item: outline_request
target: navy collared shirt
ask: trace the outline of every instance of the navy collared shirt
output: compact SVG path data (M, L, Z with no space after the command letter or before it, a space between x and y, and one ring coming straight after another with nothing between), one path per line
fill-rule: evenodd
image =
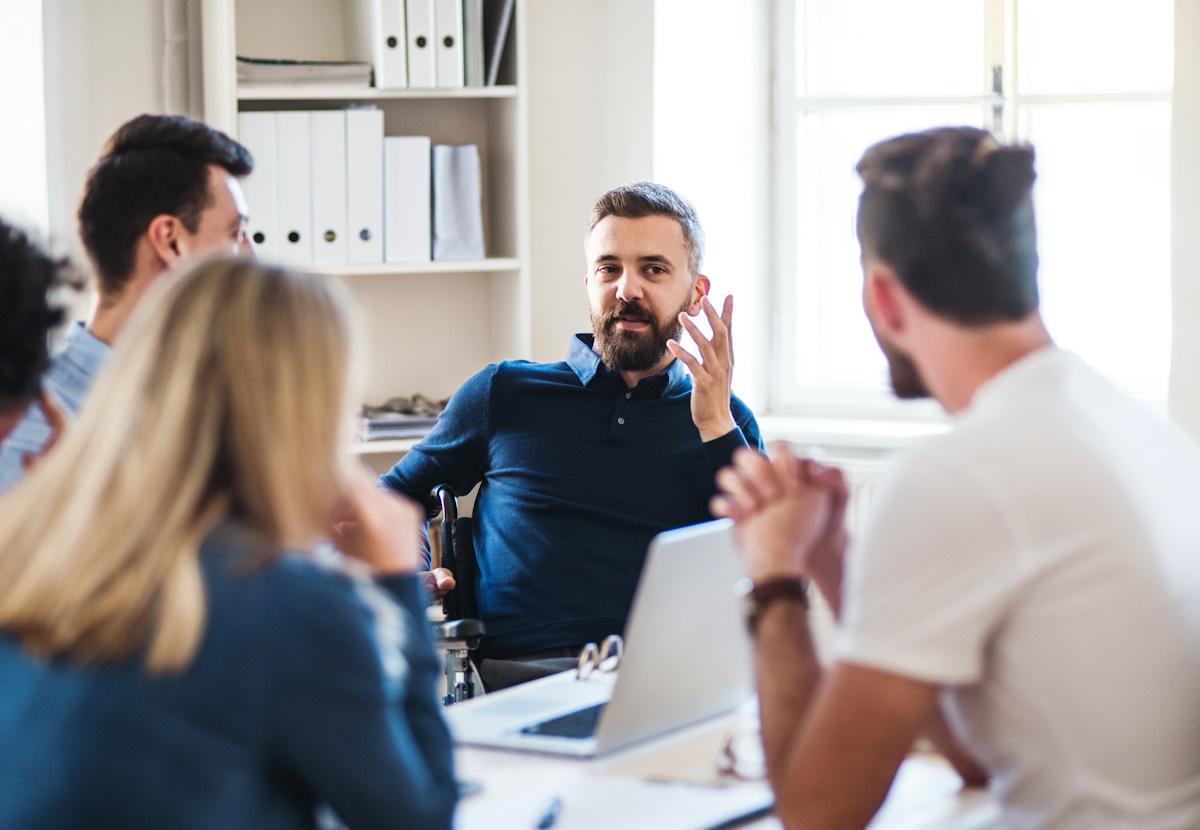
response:
M573 336L566 361L544 364L516 360L490 365L467 381L455 394L432 432L382 477L382 484L424 502L435 485L447 484L461 495L480 485L474 513L474 539L479 566L478 605L489 632L482 657L504 657L601 640L606 634L622 632L650 539L660 531L710 520L708 502L715 493L714 475L740 446L762 447L759 429L749 408L734 396L730 404L737 428L717 440L702 442L690 414L691 377L679 361L629 390L620 375L602 366L589 334Z

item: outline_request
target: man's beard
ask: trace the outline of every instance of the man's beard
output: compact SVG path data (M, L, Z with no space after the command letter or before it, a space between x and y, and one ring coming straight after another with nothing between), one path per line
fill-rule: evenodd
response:
M599 315L592 313L591 317L595 348L605 366L613 371L646 371L658 365L669 353L667 342L671 340L678 341L682 333L682 326L677 317L689 307L687 301L673 314L664 321L657 320L649 310L637 302L623 302L608 313ZM621 317L649 322L649 328L639 331L631 331L618 328L618 321Z
M891 385L895 395L900 399L907 400L930 398L931 394L922 378L916 365L910 357L895 346L887 342L875 331L876 339L887 360Z

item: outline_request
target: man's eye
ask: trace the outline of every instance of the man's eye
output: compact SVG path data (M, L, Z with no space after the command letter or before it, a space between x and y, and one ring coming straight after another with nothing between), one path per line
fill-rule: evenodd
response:
M666 273L666 269L661 266L649 266L645 269L647 273L656 276L661 275Z

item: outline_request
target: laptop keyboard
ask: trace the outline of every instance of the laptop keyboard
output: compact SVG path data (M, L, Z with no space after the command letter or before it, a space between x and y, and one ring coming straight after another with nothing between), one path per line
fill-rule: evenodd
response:
M566 715L522 728L520 733L573 738L589 738L595 733L599 718L606 704L602 703L570 713Z

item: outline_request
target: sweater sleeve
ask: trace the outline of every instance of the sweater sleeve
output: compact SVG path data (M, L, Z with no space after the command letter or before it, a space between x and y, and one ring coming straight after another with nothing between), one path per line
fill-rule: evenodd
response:
M449 485L459 497L469 492L481 481L486 469L488 454L490 397L498 365L491 364L468 380L451 398L432 431L380 478L380 483L424 505L429 505L432 488L443 484ZM430 563L426 550L426 567Z
M272 720L268 735L273 757L354 830L401 827L434 830L449 828L456 796L450 735L438 709L434 690L438 669L424 620L421 590L412 574L357 586L342 576L315 574L282 597L272 668Z
M764 447L759 427L750 409L739 399L735 397L731 399L731 408L736 424L735 428L725 435L703 444L705 455L714 473L731 463L733 453L738 449L745 446L762 451Z

